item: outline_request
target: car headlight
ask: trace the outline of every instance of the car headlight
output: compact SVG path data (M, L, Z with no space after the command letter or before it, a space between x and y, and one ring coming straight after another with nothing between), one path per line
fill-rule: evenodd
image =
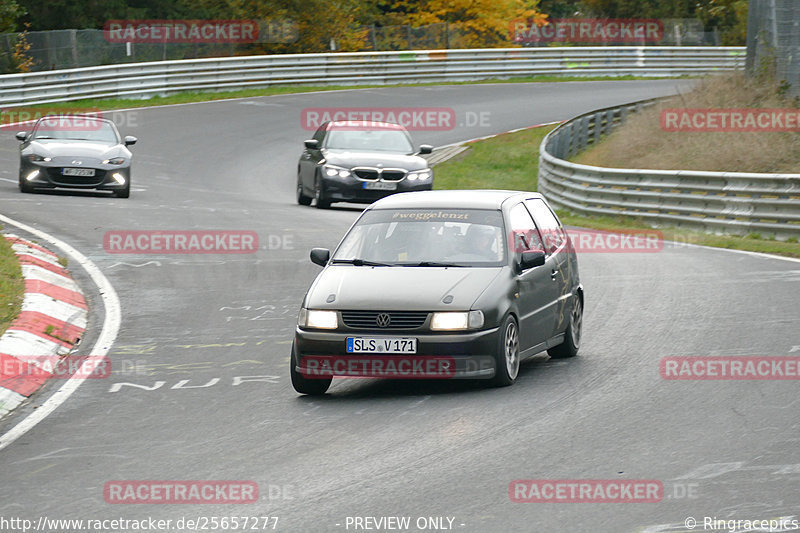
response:
M324 172L326 176L333 177L337 176L341 178L346 178L351 176L351 171L344 168L331 165L324 165Z
M433 314L431 322L431 330L457 330L476 329L482 327L484 323L484 314L479 310L465 312L437 312Z
M117 157L115 158L107 159L102 162L103 164L108 165L119 165L124 164L126 158L122 157Z
M298 324L300 327L304 327L320 329L336 329L338 326L338 317L336 311L322 310L309 310L302 307L298 319Z
M422 181L427 180L431 178L433 173L430 169L425 169L425 170L409 172L407 179L411 181L415 181L417 180Z
M27 159L33 162L48 162L52 160L52 158L50 157L43 156L39 154L28 154Z

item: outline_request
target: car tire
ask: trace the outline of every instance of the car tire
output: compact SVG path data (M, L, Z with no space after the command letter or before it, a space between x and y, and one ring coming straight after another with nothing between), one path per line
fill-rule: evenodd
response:
M573 306L569 318L569 322L565 331L565 337L564 342L547 350L548 353L551 358L569 358L577 355L580 345L581 334L583 318L583 301L581 295L576 293L573 298Z
M311 379L305 377L299 372L296 369L297 364L294 345L293 344L290 359L290 375L292 384L296 392L303 394L315 396L325 394L330 386L333 378Z
M516 381L520 366L519 339L519 331L516 319L512 316L508 315L503 322L503 324L499 331L498 340L498 346L495 355L495 375L492 381L492 385L500 387L512 385Z
M20 178L19 181L19 188L22 193L32 193L34 192L34 188L27 186L22 178Z
M297 184L297 189L296 193L297 201L299 205L307 206L311 205L312 197L305 195L303 189L301 177L298 171Z
M332 203L324 196L322 189L321 181L319 177L315 180L315 204L316 208L321 209L328 209Z

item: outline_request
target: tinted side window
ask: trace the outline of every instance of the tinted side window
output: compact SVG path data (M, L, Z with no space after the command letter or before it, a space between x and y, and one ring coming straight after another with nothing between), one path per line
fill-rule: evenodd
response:
M522 203L513 207L509 214L510 230L510 243L513 252L519 253L529 250L545 250L542 246L541 237L531 216Z
M328 122L324 122L316 131L313 136L312 138L318 141L319 142L319 146L322 147L323 138L324 138L327 126L328 126Z
M548 254L552 254L566 242L566 236L557 219L550 209L542 199L531 199L524 202L533 216L544 240L545 249Z

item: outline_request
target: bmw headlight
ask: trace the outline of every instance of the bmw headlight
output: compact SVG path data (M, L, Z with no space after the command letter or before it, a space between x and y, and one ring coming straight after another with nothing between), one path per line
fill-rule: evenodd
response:
M431 322L431 329L444 331L451 330L464 330L481 328L484 323L484 314L479 310L465 312L437 312L433 314Z
M426 169L418 171L413 171L408 173L407 178L410 181L418 181L416 180L422 181L427 180L431 178L433 174L431 169Z
M51 157L43 156L39 154L28 154L27 159L33 162L48 162L52 160L52 158Z
M103 164L108 165L120 165L124 164L125 160L125 158L121 157L114 157L116 158L107 159L102 162Z
M302 308L298 317L298 325L301 327L320 329L336 329L338 326L338 317L336 311L324 310L310 310Z
M351 176L351 171L344 168L331 165L325 165L323 168L326 176L333 177L337 176L341 178L346 178Z

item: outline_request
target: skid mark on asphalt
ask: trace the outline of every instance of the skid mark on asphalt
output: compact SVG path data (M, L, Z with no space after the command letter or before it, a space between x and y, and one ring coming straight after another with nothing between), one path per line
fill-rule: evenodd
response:
M255 367L268 365L266 361L250 360L243 360L234 362L222 363L218 361L211 361L188 363L175 364L169 363L153 363L138 361L136 363L134 372L127 372L123 371L119 372L112 371L112 375L129 375L134 374L140 376L167 375L180 374L188 374L195 371L214 370L225 368L234 368L238 366L246 366Z
M282 341L272 341L265 339L254 341L223 342L211 343L179 344L160 344L156 343L144 344L131 344L115 346L112 355L143 355L152 354L169 351L173 349L190 350L224 348L254 346L262 346L266 344L291 344L292 341L286 341L286 334L266 334L261 337L277 337L283 339Z
M147 262L139 264L123 262L116 262L108 267L110 269L119 266L127 266L131 267L138 268L145 266L152 265L160 267L161 263L158 261L147 261Z

